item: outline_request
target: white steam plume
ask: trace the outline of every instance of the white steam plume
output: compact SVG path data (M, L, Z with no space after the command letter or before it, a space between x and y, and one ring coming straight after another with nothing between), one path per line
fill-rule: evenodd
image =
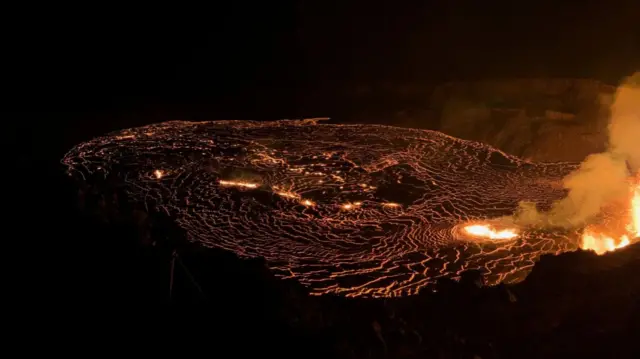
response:
M558 227L577 227L582 226L595 218L600 213L603 206L624 198L628 194L630 176L638 176L640 169L640 71L629 78L617 89L611 109L611 116L608 128L609 134L608 148L606 152L588 156L581 164L579 168L564 179L564 185L568 190L568 196L554 203L548 212L539 212L533 203L521 203L520 207L515 216L515 222L520 225L532 225Z

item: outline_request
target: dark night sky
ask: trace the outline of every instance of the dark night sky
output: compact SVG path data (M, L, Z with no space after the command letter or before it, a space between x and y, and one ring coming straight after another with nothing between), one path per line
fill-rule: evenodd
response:
M306 112L297 105L308 91L319 88L328 93L349 84L428 82L485 77L534 76L596 77L613 83L640 65L640 26L637 19L639 3L632 0L606 1L498 1L434 0L422 2L407 2L325 1L234 2L197 9L153 6L145 8L119 7L24 9L8 14L9 21L3 22L3 84L7 90L4 107L12 112L19 131L16 139L31 138L32 152L42 152L35 147L52 146L58 151L77 141L112 129L187 116L180 109L170 113L165 109L172 107L206 112L196 119L287 118ZM141 119L125 114L141 110L156 112L157 117Z
M314 62L314 71L339 72L342 76L366 81L375 76L398 81L423 81L438 77L442 79L501 76L531 76L540 75L612 77L616 80L616 72L606 70L612 67L625 71L638 64L640 47L640 24L637 18L640 8L637 2L571 2L524 1L510 2L474 2L456 0L410 3L397 2L387 6L329 6L324 3L305 7L305 20L299 26L305 55Z

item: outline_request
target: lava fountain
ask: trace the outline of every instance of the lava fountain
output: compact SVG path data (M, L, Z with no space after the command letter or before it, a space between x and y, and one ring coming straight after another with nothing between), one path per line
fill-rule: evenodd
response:
M612 251L622 248L631 244L632 238L640 237L640 184L636 184L631 191L629 212L627 216L629 219L625 227L625 233L616 237L606 232L600 231L591 226L586 228L582 236L581 248L587 250L591 250L600 255Z

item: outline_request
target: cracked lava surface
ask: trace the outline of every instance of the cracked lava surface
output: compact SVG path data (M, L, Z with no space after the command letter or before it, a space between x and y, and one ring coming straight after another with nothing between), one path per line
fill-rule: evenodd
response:
M560 181L578 165L567 163L531 163L506 154L485 144L457 139L438 132L376 125L344 125L322 124L315 120L286 121L269 122L231 121L201 122L169 122L115 132L75 146L63 159L70 175L87 181L112 175L120 177L133 200L167 213L187 232L189 240L233 252L242 257L262 257L279 278L294 278L309 288L312 294L334 293L349 296L383 297L414 294L443 277L458 278L463 271L476 269L484 273L487 284L522 281L541 254L556 253L578 249L576 232L545 232L523 228L512 230L491 223L491 218L512 215L522 200L535 202L542 210L565 195Z

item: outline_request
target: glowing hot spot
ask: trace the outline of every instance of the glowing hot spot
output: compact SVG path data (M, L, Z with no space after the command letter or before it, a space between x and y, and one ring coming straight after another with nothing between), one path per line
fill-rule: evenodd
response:
M518 236L517 232L512 229L497 230L489 225L476 224L478 225L470 225L465 227L464 229L467 234L477 237L481 237L495 240L506 239L512 239Z
M295 199L299 198L299 195L296 194L291 192L277 192L278 195L287 198Z
M591 250L595 252L599 255L624 247L630 244L630 241L627 235L624 235L618 239L615 239L611 237L601 233L594 233L588 230L583 233L582 242L582 248L587 250Z
M630 237L640 237L640 185L636 185L631 192L631 196L629 213L630 219L626 227L627 234L622 235L617 238L605 233L600 232L592 228L588 228L583 232L582 239L581 248L585 250L591 250L599 255L625 247L631 244Z
M155 170L154 172L154 176L158 179L161 179L162 178L164 174L163 171L159 170Z
M219 183L222 186L231 186L247 188L257 188L258 186L257 184L245 182L232 181L220 180Z

